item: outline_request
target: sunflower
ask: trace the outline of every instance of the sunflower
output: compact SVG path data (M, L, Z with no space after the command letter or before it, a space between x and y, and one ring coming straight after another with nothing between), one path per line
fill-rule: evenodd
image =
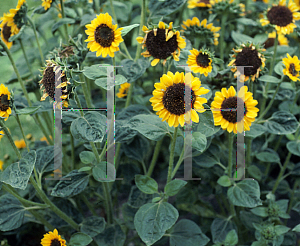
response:
M195 77L190 73L186 74L177 72L174 74L171 72L166 73L160 79L160 83L155 83L154 85L156 89L153 92L153 97L149 100L152 104L154 111L159 111L156 113L163 121L167 121L170 127L172 126L176 127L180 124L183 127L185 122L190 122L191 119L194 122L199 122L199 117L196 111L203 112L205 111L202 104L207 102L207 99L199 97L209 92L209 90L202 87L199 78ZM189 86L191 90L191 104L188 105L192 108L185 114L185 99L184 101L186 87L185 82L185 75L190 82L191 86Z
M230 19L235 19L235 17L242 16L246 15L245 14L245 5L241 3L234 2L234 0L210 0L211 8L212 9L208 12L211 14L216 14L221 16L225 14L226 13L229 15Z
M9 13L3 15L2 19L4 23L7 23L7 26L11 27L11 33L15 35L15 34L19 33L20 30L23 25L26 24L27 5L25 0L18 0L18 3L15 9L11 9L10 8Z
M6 121L11 113L12 112L10 106L10 95L11 95L9 91L8 92L8 88L3 85L5 84L1 84L0 87L0 116L3 117L7 117L4 120Z
M209 8L211 7L210 0L188 0L188 8L192 9L198 7L209 7Z
M275 41L276 36L276 32L275 31L273 32L268 34L268 39L265 41L264 46L266 49L273 46ZM278 45L284 45L288 46L288 42L289 42L287 38L284 35L280 34L278 36Z
M0 141L1 139L4 135L4 131L0 131Z
M283 69L283 73L289 77L292 81L295 81L299 80L300 82L299 76L300 66L300 62L297 56L295 56L292 58L288 53L287 56L289 58L283 58L282 61L285 66L285 69Z
M286 6L286 0L280 0L278 5L273 4L273 6L267 10L266 15L265 13L265 18L261 19L260 21L263 27L264 26L270 24L275 28L278 34L289 34L293 32L294 28L296 28L295 21L300 19L300 17L299 8L292 0L289 0L288 6Z
M52 232L50 231L49 233L45 234L44 235L43 239L41 241L41 245L44 246L66 246L66 241L63 239L61 237L58 233L57 229L53 229L55 230Z
M14 42L9 42L9 38L14 35L11 31L11 27L7 25L7 22L3 22L0 24L1 32L1 38L4 42L6 45L8 49L10 49L13 43Z
M40 89L45 88L43 91L43 96L41 97L41 101L44 101L48 95L51 99L55 100L55 70L57 70L59 66L58 65L58 64L53 61L49 60L47 60L47 66L44 68L43 73L42 79L40 80L39 84L41 84ZM64 71L61 71L61 84L56 88L61 88L62 92L62 96L61 97L63 106L68 108L68 101L69 93L67 87L67 85L71 83L68 81Z
M56 0L42 0L42 5L44 8L44 10L48 10L55 1Z
M215 27L214 28L213 23L207 24L207 19L203 19L200 24L200 20L196 17L193 17L193 19L188 19L185 21L183 21L183 25L181 25L184 30L180 30L182 31L184 36L185 36L189 39L194 38L199 38L205 43L209 40L211 44L218 45L218 38L221 34L217 33L221 28L222 27Z
M17 148L20 149L25 148L26 147L26 143L25 143L24 139L20 140L15 140L14 142Z
M156 66L160 59L164 60L163 63L164 66L168 58L172 56L175 61L179 61L180 50L185 48L186 44L185 40L181 37L179 31L175 31L173 28L173 22L170 22L168 26L164 22L159 22L158 26L156 25L148 28L145 26L141 29L147 34L143 37L139 37L136 39L141 45L143 43L142 48L146 47L147 49L145 52L141 53L144 57L152 57L154 58L150 65Z
M124 28L118 28L117 30L117 25L112 25L112 17L107 13L98 15L95 19L90 22L92 23L86 25L87 30L85 30L86 34L89 35L85 42L89 42L87 46L92 52L97 51L96 56L106 57L108 53L108 55L114 58L114 52L119 51L119 44L124 41L121 36L121 30Z
M191 66L191 70L195 73L197 73L204 74L207 78L208 74L212 71L212 54L207 50L202 49L199 51L195 49L189 51L192 53L192 54L188 56L187 64L190 66Z
M120 85L120 88L118 93L116 94L118 98L122 98L126 96L127 96L127 94L131 84L126 82L126 83Z
M247 91L249 89L245 86L243 86L238 93L238 96L236 96L236 91L232 85L228 90L226 88L222 88L221 92L217 91L215 94L214 100L211 104L211 107L214 119L214 125L221 125L223 130L227 129L228 132L232 132L237 133L237 131L241 133L244 130L249 131L251 124L255 119L259 110L259 109L255 107L258 103L257 100L253 100L252 93ZM236 108L243 103L244 106L242 110L245 112L241 115Z
M259 75L259 73L265 66L265 60L263 52L266 50L262 49L259 45L255 45L251 43L247 43L242 45L236 49L233 49L234 53L235 52L232 56L233 60L232 59L228 65L229 66L235 66L235 67L231 69L231 71L236 73L234 75L236 78L239 74L239 70L238 72L236 66L249 66L244 68L244 75L241 75L241 80L243 81L247 81L250 77L253 82Z
M44 135L41 139L40 137L40 141L46 141L48 145L49 143L46 137ZM52 139L52 137L53 136L49 135L49 138Z
M3 171L3 165L4 163L1 159L0 161L0 170Z

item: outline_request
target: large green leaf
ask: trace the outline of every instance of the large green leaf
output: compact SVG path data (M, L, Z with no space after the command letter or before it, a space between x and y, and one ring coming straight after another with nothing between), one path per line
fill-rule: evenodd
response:
M165 186L164 190L165 194L169 196L173 196L177 194L181 188L185 186L187 183L186 181L178 179L175 179L171 181Z
M141 24L133 24L131 25L122 27L123 29L121 31L121 36L124 36L128 33L134 28L139 26Z
M125 143L123 146L124 151L126 156L133 159L143 162L144 159L150 147L149 140L148 141L145 137L137 135L138 136L135 136L133 140L128 144Z
M126 239L126 236L119 225L112 225L108 227L104 230L104 231L96 236L95 240L99 246L123 246Z
M45 172L53 171L54 169L54 146L48 146L46 147L37 149L36 152L36 168L37 172L41 174Z
M256 158L263 162L271 162L280 163L280 158L278 154L278 153L271 149L267 149L263 151L257 154L256 153Z
M73 170L65 176L62 178L67 179L71 179L69 180L60 180L53 189L51 194L52 196L61 197L71 197L76 195L80 193L87 187L89 178L89 175L83 172L78 172L78 170Z
M194 222L190 220L186 219L182 219L177 223L175 224L170 233L170 246L176 246L180 245L189 246L202 246L207 245L207 244L210 240L201 230L198 225Z
M233 205L238 206L244 207L253 208L259 205L263 205L260 199L260 188L258 182L255 180L242 180L242 181L236 184L232 187L228 189L227 194L228 198L231 202Z
M201 153L206 149L207 144L207 140L205 135L199 132L193 132L192 135L192 145L193 149Z
M93 241L93 240L90 236L85 234L86 233L79 232L74 234L73 234L70 239L69 245L72 246L85 246L89 244L89 243Z
M82 163L87 164L91 163L95 160L95 156L93 152L89 151L82 151L79 155L80 159Z
M216 133L221 129L219 126L215 126L214 124L214 120L212 112L213 111L207 110L206 111L202 113L198 113L199 117L199 123L197 124L196 131L201 133L205 135L207 137L209 137Z
M106 223L106 222L103 217L91 216L92 217L85 218L81 224L81 229L80 227L81 232L82 232L90 236L90 237L94 237L100 233L104 231Z
M214 243L221 242L223 242L226 238L227 234L233 229L237 231L237 227L236 226L232 221L219 218L215 218L212 224L211 225L211 232L213 240Z
M115 180L115 169L114 165L105 161L102 161L94 166L92 170L92 172L94 179L100 182L111 182Z
M139 209L134 218L134 223L136 231L137 229L138 234L144 243L148 246L153 244L160 239L161 239L165 232L173 226L178 218L179 215L177 210L170 204L166 202L160 202L158 203L149 203L144 205Z
M135 175L135 182L138 188L143 192L147 194L151 194L158 193L158 185L156 181L150 177L146 176L147 175L143 175L137 174L139 175Z
M250 37L250 36L236 32L234 30L231 32L231 36L234 41L237 45L241 45L239 44L244 43L248 41L253 42L253 38Z
M236 231L235 230L231 230L227 235L225 239L225 245L235 246L238 242L238 236Z
M148 194L141 192L135 185L131 187L131 189L128 200L128 204L133 207L135 208L139 208L143 205L148 203L151 202L152 198L153 198L153 194Z
M65 24L71 24L75 23L75 19L68 18L65 18L61 19L54 23L56 24L53 25L51 30L53 34L56 32L59 27Z
M152 17L155 16L163 16L168 15L174 12L184 5L184 3L188 0L163 0L165 1L150 0L148 6L149 9Z
M250 137L255 138L261 135L267 131L265 130L267 130L265 126L258 124L253 123L250 128L250 131L245 131L245 135L246 137Z
M101 67L99 64L95 64L97 65L88 66L84 67L83 72L83 73L86 77L90 79L95 80L101 77L106 77L107 75L107 66L110 66L106 64L101 64Z
M72 122L71 127L71 132L74 138L80 140L92 142L101 142L106 134L106 117L103 115L99 113L94 111L95 112L88 112L82 117L76 119Z
M99 78L95 80L95 84L101 87L106 90L110 90L112 88L107 86L108 84L107 77L101 77L103 78ZM118 74L116 75L115 75L114 79L115 79L114 83L116 84L114 85L120 85L127 82L127 79L122 75Z
M298 141L289 141L287 144L287 149L294 155L300 156L300 140L296 140Z
M27 187L28 181L30 177L34 167L36 160L36 152L33 150L28 153L22 158L19 161L8 166L1 174L0 180L5 183L10 185L15 188L18 188L23 190Z
M28 107L20 109L18 109L16 110L16 114L21 115L26 115L35 113L41 106L36 106L38 107Z
M264 82L273 83L279 83L281 80L273 76L268 75L264 75L260 77L259 76L259 80Z
M122 67L118 70L120 74L121 74L126 77L128 83L131 83L135 81L139 78L144 74L146 70L150 65L149 59L147 59L143 57L135 61L129 59L125 59L121 61L121 65L124 67Z

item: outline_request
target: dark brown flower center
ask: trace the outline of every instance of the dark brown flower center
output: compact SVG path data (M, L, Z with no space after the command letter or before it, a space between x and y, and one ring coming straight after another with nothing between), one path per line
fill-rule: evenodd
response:
M286 26L291 23L293 22L293 14L289 8L284 6L273 6L269 11L268 10L267 17L271 24L273 24L282 27Z
M105 24L100 24L96 29L94 33L95 41L101 45L103 47L110 47L112 43L114 40L114 31L109 27Z
M6 25L8 24L6 23L5 23L2 30L3 36L6 42L7 40L7 43L11 35L11 27Z
M210 60L208 55L207 54L199 53L197 57L196 56L196 61L198 65L199 66L203 68L205 68L209 66Z
M232 123L240 122L246 114L247 110L245 106L245 104L241 98L237 97L228 97L230 98L226 98L221 105L221 113L224 119ZM243 104L244 106L244 113L241 117L241 115L237 113L237 108L238 104Z
M274 46L275 38L269 38L265 41L264 46L266 49L270 47ZM279 42L278 43L280 46Z
M9 98L8 100L8 95L4 95L6 94L0 96L0 109L1 111L5 111L9 108L10 102Z
M252 48L250 47L245 47L241 52L237 54L235 63L237 67L238 66L252 66L250 67L245 67L244 70L244 75L246 76L255 75L260 67L262 63L260 58L258 57L258 53L256 49L252 50Z
M180 115L185 114L185 102L184 98L185 94L185 84L183 83L179 83L168 87L162 99L164 107L171 113L176 115ZM191 90L191 104L189 101L188 109L189 107L193 108L196 97L192 89Z
M294 76L298 75L297 74L297 70L296 72L294 63L291 63L289 67L289 72Z
M210 0L198 0L198 3L202 3L209 4L210 2Z
M177 36L175 35L167 41L166 42L165 29L161 29L157 28L157 34L158 35L154 36L154 31L151 31L147 34L146 45L148 52L155 58L161 59L165 59L172 55L172 54L178 47Z
M55 100L55 72L52 70L55 68L51 67L47 67L44 72L42 82L48 95L54 100ZM67 80L66 76L62 74L61 79L61 83L66 82ZM68 93L69 92L64 92L66 89L66 87L61 87L62 93L62 95L67 95Z
M52 239L51 242L50 246L61 246L61 244L59 240L57 239Z

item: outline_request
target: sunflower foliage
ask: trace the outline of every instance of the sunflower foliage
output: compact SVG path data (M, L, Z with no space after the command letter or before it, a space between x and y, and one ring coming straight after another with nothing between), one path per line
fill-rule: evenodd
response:
M299 99L300 89L300 5L299 0L250 1L246 0L106 0L13 0L1 5L0 33L0 245L11 246L41 245L46 246L143 246L206 246L289 246L300 245L300 103Z

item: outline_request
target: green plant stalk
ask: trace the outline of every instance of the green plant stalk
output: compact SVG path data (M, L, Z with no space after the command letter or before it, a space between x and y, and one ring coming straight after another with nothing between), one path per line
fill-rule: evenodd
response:
M47 140L50 145L53 145L54 143L53 141L49 136L46 130L42 124L41 120L40 120L38 115L35 115L34 118L36 122L37 125L39 126Z
M87 198L83 193L81 196L81 197L83 201L89 209L91 213L95 216L97 216L97 214L95 210L91 205Z
M63 18L65 18L64 5L64 1L62 0L60 0L61 8L62 19ZM66 38L67 43L69 38L67 24L64 24L64 28L67 39Z
M293 153L289 152L284 163L283 167L281 169L279 174L277 178L274 186L272 192L272 194L276 194L275 193L278 187L282 177L286 169L289 162L290 158L292 154ZM297 139L299 135L300 131L300 125L299 125L295 135L296 140Z
M269 75L272 75L274 67L274 62L275 64L277 50L278 42L278 35L276 31L276 36L274 42L274 51L272 59L270 65ZM263 112L265 108L267 98L267 94L270 84L268 81L266 84L265 90L263 94L264 96L263 95L263 100L260 108L261 112Z
M28 57L27 57L23 43L22 39L19 39L19 40L23 54L28 68L31 75L32 77L33 75L30 64L29 63Z
M176 165L175 166L174 170L173 170L171 178L173 179L177 172L183 160L184 152L184 148L183 148L180 156L178 160Z
M75 100L79 108L82 109L82 106L77 93L76 90L74 90ZM81 117L85 116L84 115L83 110L79 110L80 112Z
M18 124L21 131L21 133L25 142L26 146L28 152L30 152L29 145L26 137L23 130L20 120L18 115L16 113L16 119Z
M177 136L178 128L179 127L175 127L174 133L172 139L171 144L170 155L168 171L167 181L166 185L171 181L172 177L173 165L174 161L175 145Z
M287 210L287 214L289 214L291 210L293 203L295 192L296 189L300 181L299 177L297 180L297 177L294 183L292 192L291 196L289 200L289 205ZM286 218L284 224L287 225L288 218L287 220Z
M247 149L246 156L246 168L250 168L249 167L251 164L251 145L252 141L251 137L247 137L246 142Z
M44 60L45 62L43 54L38 38L36 30L35 25L29 16L27 16L27 18L34 32L35 37L37 44L40 55L41 60L41 64L44 64Z
M145 24L145 18L146 4L146 0L142 0L141 16L139 30L139 36L141 36L143 31L142 30L142 29ZM142 46L143 45L139 44L138 43L135 57L135 61L140 58L142 47Z
M48 112L42 112L43 117L46 124L47 128L49 132L49 136L50 134L54 140L54 125L50 123L52 123L51 117L50 119Z
M274 148L275 153L278 149L280 145L282 139L284 135L281 135L278 140ZM270 170L271 164L272 163L268 163L267 166L266 170L265 171L265 175L267 179Z
M93 108L92 104L92 100L90 96L91 96L89 91L88 90L84 75L81 73L80 72L79 77L81 81L81 82L85 82L81 84L82 86L83 91L85 99L86 99L86 101L88 108Z
M227 19L227 14L223 14L225 15L222 15L221 22L221 27L220 42L221 46L220 44L220 59L224 61L224 47L225 41L224 43L225 29L226 29L225 26ZM224 68L224 63L221 64L222 68Z
M156 164L157 160L160 150L163 140L163 137L162 139L156 142L156 144L153 155L149 168L147 174L148 177L151 177L153 171Z
M229 146L228 161L228 174L229 178L232 178L232 156L233 144L233 140L234 136L233 132L229 133L228 134L228 146L229 144L228 148Z
M95 8L96 13L100 13L99 0L93 0L93 1Z

